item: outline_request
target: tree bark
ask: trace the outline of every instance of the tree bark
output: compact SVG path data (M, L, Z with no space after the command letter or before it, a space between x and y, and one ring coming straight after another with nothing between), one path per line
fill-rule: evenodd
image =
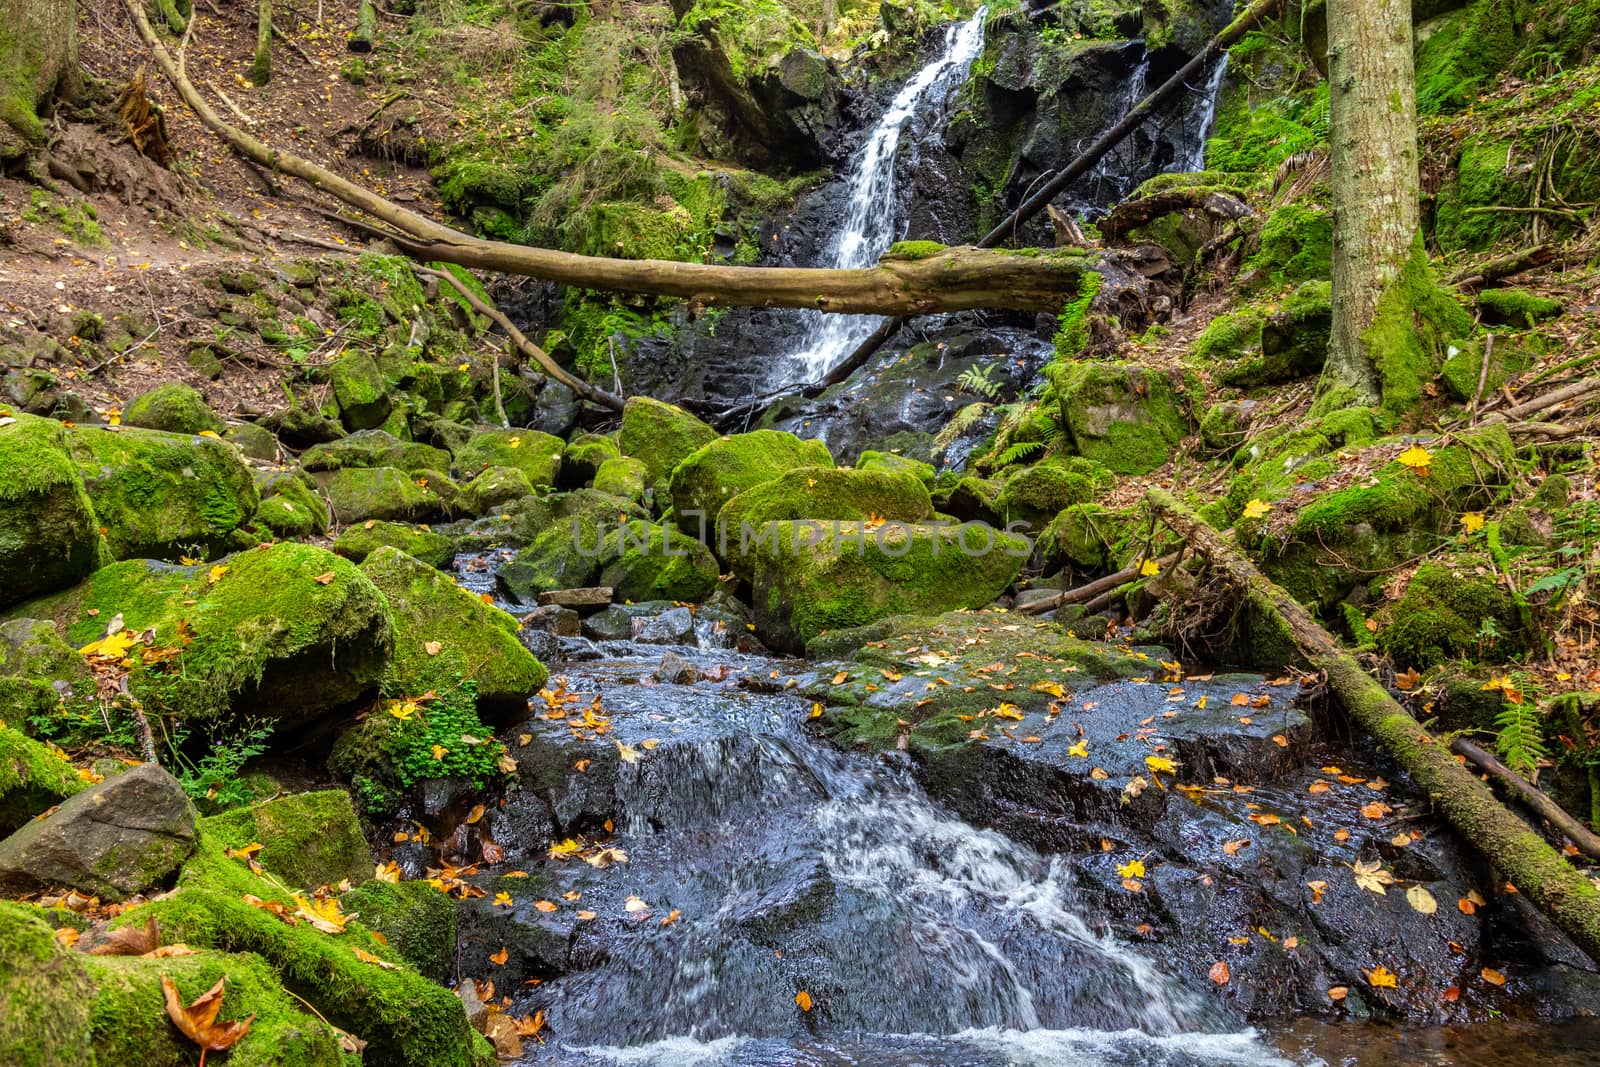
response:
M76 72L76 6L54 0L0 0L0 125L8 126L30 149L44 146L46 131L38 116L38 106L52 98L63 83L71 84ZM0 158L8 154L4 131L0 129Z
M1145 498L1156 514L1214 566L1230 576L1252 606L1281 622L1311 666L1322 671L1352 720L1366 731L1396 760L1467 842L1483 853L1543 914L1595 961L1600 962L1600 890L1562 857L1544 839L1498 801L1492 792L1417 723L1292 597L1261 574L1250 561L1168 492L1153 488Z
M1600 838L1526 779L1512 770L1490 753L1467 739L1458 737L1451 744L1452 750L1462 756L1486 774L1503 783L1514 796L1567 837L1576 848L1592 859L1600 860Z
M418 259L534 277L584 288L677 297L705 306L805 307L829 312L883 315L935 313L978 308L1001 308L1025 311L1056 311L1076 295L1081 276L1096 268L1097 257L1076 251L1029 255L965 248L946 249L926 257L886 256L876 267L856 270L731 267L669 261L611 259L473 238L402 207L317 164L272 147L223 120L178 67L151 28L138 0L126 0L128 9L160 69L202 121L244 157L264 167L297 177L397 229L396 244Z
M376 12L370 0L361 0L358 10L358 18L356 30L352 33L347 42L348 51L360 53L368 53L372 52L376 23Z
M258 86L264 86L270 81L271 68L272 12L271 0L260 0L258 10L258 31L256 48L252 68L252 82Z

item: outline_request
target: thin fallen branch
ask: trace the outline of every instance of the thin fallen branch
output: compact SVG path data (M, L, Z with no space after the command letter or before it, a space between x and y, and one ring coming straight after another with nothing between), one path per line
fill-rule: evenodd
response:
M1545 243L1513 253L1461 271L1449 280L1451 285L1465 289L1475 289L1534 268L1553 263L1557 257L1556 244Z
M1496 335L1491 332L1486 339L1480 365L1480 372L1474 396L1470 407L1469 418L1469 425L1476 425L1480 411L1482 396L1485 388Z
M1112 574L1065 591L1055 597L1030 603L1017 609L1020 613L1030 615L1043 614L1066 605L1093 601L1103 594L1109 593L1141 576L1142 561ZM1162 557L1156 561L1158 567L1165 571L1180 559L1181 550Z
M1400 765L1467 842L1479 850L1527 899L1593 959L1600 962L1600 890L1534 831L1496 799L1493 793L1417 723L1291 596L1260 573L1248 559L1169 492L1153 488L1145 498L1155 514L1217 568L1230 577L1253 608L1281 621L1310 665L1321 671L1353 721L1367 732Z
M1482 421L1487 424L1492 423L1524 420L1526 416L1578 399L1584 398L1600 392L1600 378L1591 377L1541 396L1493 413Z
M1523 803L1567 837L1577 849L1592 859L1600 860L1600 838L1533 785L1480 746L1465 738L1456 738L1451 744L1451 749L1482 771L1505 786Z

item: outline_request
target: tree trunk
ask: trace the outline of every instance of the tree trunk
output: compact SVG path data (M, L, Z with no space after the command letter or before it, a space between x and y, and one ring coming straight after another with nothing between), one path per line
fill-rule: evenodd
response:
M372 51L376 22L376 12L370 0L361 0L358 10L357 28L347 41L347 47L349 51L360 53L368 53Z
M9 156L7 126L27 148L42 148L47 136L36 109L52 98L63 84L71 84L76 72L75 5L54 0L0 0L0 159Z
M271 0L260 0L258 11L258 31L256 49L252 69L252 80L256 86L264 86L270 81L271 69L272 10Z
M1081 277L1100 266L1097 256L1074 251L1023 254L965 248L944 249L929 255L886 256L876 267L856 270L732 267L669 261L611 259L473 238L407 209L315 163L271 147L224 121L180 69L155 35L138 0L127 0L127 7L158 66L199 118L240 154L263 167L296 177L387 224L396 243L415 258L534 277L589 289L679 297L701 305L812 308L827 312L884 315L932 313L981 308L1055 312L1076 295Z
M1423 385L1432 378L1444 341L1471 331L1471 319L1432 279L1421 241L1413 49L1410 4L1400 0L1327 0L1333 204L1332 294L1333 320L1329 354L1319 390L1319 410L1380 403L1392 419L1420 401Z
M1451 755L1450 748L1426 732L1290 595L1262 575L1249 560L1167 491L1154 488L1146 498L1155 513L1199 553L1233 580L1241 599L1282 625L1314 669L1321 670L1352 720L1374 738L1407 773L1468 843L1474 846L1547 917L1593 959L1600 963L1600 891L1540 836L1496 799L1491 791Z

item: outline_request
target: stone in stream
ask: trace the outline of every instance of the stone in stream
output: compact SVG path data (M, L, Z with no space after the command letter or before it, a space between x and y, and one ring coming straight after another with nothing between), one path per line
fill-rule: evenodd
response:
M674 607L658 615L632 621L632 638L640 644L683 644L692 641L694 632L694 616L687 607Z
M562 659L561 639L553 632L525 626L517 634L519 642L541 663L547 666Z
M43 819L31 821L0 843L0 894L13 895L67 887L114 902L148 889L172 872L194 848L196 813L192 802L169 772L154 764L143 764L76 794Z
M670 651L664 654L660 663L654 672L654 678L659 682L680 685L692 684L699 679L699 671L676 652Z
M542 608L551 606L570 609L595 611L610 605L613 599L613 589L609 586L600 586L546 591L538 594L537 602Z
M551 604L536 608L520 617L523 630L536 630L548 632L557 636L565 636L574 637L580 635L581 617L576 610L556 604Z

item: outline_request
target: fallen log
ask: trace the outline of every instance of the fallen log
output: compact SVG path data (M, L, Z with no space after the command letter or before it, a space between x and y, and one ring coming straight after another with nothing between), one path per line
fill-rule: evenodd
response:
M400 232L393 240L414 258L533 277L587 289L678 297L699 305L811 308L833 313L899 315L991 308L1055 312L1076 295L1082 275L1096 268L1096 257L1072 250L1027 256L991 250L952 247L924 257L914 255L886 256L876 267L854 270L743 267L583 256L554 250L474 238L403 207L311 161L273 147L223 120L194 86L153 31L139 0L125 0L128 11L162 73L203 123L243 157L263 167L296 177Z
M1600 963L1600 891L1537 833L1497 800L1493 793L1416 722L1290 595L1263 576L1249 560L1167 491L1152 489L1145 498L1154 513L1216 568L1230 577L1253 608L1280 621L1311 665L1322 673L1353 721L1369 733L1410 776L1458 832L1516 886L1518 891L1593 959Z
M1116 206L1099 224L1100 233L1105 240L1116 240L1130 231L1165 215L1181 211L1199 211L1215 219L1227 222L1254 215L1254 210L1238 198L1216 190L1178 188L1124 202Z
M1468 290L1475 290L1489 284L1555 261L1557 250L1554 243L1545 243L1521 250L1462 271L1450 279L1451 285Z
M1451 744L1452 750L1492 778L1502 783L1514 796L1567 837L1576 848L1592 859L1600 860L1600 838L1528 781L1480 746L1464 738L1456 738Z

